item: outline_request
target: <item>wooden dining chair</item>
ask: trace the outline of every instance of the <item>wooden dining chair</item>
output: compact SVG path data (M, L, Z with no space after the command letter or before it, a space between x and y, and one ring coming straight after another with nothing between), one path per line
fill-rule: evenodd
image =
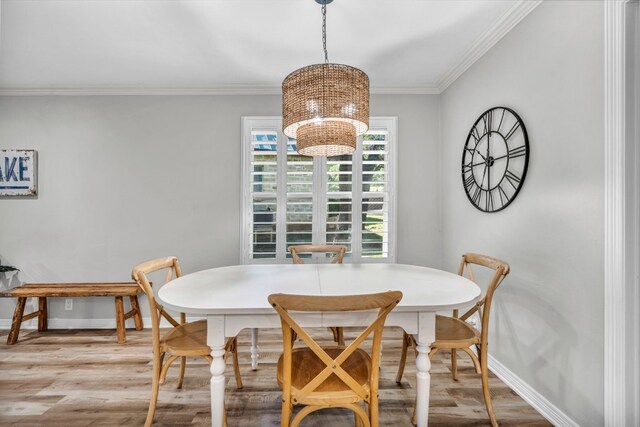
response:
M211 351L207 343L207 324L205 320L187 323L185 313L181 313L179 322L166 312L161 304L156 302L151 283L148 278L148 274L166 269L166 278L165 283L182 275L180 265L176 257L167 257L148 261L138 265L132 270L132 277L146 294L150 308L153 342L153 369L152 394L145 424L146 427L152 424L158 397L159 384L164 384L167 372L172 363L180 357L181 361L178 384L177 388L182 388L185 372L187 356L196 356L204 358L209 364L212 362ZM226 343L227 355L232 354L236 382L238 390L243 387L240 375L237 353L237 337L228 339ZM160 322L163 317L173 326L170 331L161 336ZM163 361L167 355L168 359Z
M339 407L353 410L357 426L378 427L378 387L381 341L384 324L387 316L403 297L401 291L389 291L383 293L363 295L333 296L313 296L305 295L273 294L268 297L268 301L280 315L283 333L283 353L277 363L277 380L283 391L282 404L281 427L297 427L305 416L323 408ZM365 310L378 310L374 320L349 346L331 346L321 347L292 317L291 312L320 312L363 311ZM365 339L373 333L371 354L359 348ZM293 348L291 336L294 331L308 346ZM293 405L305 405L291 421ZM359 402L364 402L368 410L363 409Z
M331 261L332 264L342 264L347 247L343 245L296 245L294 246L289 246L288 249L292 256L292 260L294 264L305 264L304 260L298 255L304 253L316 253L335 254ZM333 335L334 341L340 345L344 345L344 333L342 327L329 327Z
M442 349L451 350L451 367L453 379L457 381L457 357L456 350L461 350L468 354L473 362L476 372L481 375L483 397L492 426L498 426L493 409L489 390L487 361L488 357L488 340L490 311L494 293L498 287L510 271L510 266L505 262L488 256L471 253L466 253L462 257L458 270L458 274L466 277L475 282L472 265L479 266L492 270L493 274L487 287L485 294L474 306L461 316L458 316L458 310L453 310L453 317L436 315L436 334L435 341L431 344L430 358ZM416 342L413 336L405 332L403 338L403 344L399 369L396 378L396 382L400 383L403 375L408 347L416 348ZM477 312L480 318L481 330L477 329L466 321ZM477 355L469 348L475 345ZM413 420L415 425L415 407Z
M347 248L346 246L342 245L295 245L293 246L289 246L288 249L292 256L292 260L294 264L304 264L304 260L298 255L304 253L318 253L335 254L331 262L333 264L342 264Z

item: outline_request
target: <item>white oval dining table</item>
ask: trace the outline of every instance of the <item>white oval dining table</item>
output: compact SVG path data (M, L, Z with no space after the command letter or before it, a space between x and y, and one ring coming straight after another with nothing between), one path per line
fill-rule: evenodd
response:
M469 306L479 299L481 291L475 283L461 276L432 268L398 264L366 264L268 264L241 265L209 269L182 276L169 282L159 290L157 298L168 309L191 314L205 315L207 319L207 340L213 359L210 368L211 414L212 426L221 427L223 423L226 378L224 357L226 338L235 336L244 328L281 328L279 316L268 303L267 296L273 293L285 293L305 295L339 295L375 293L390 290L401 290L404 297L387 319L386 325L398 326L416 337L417 344L416 373L417 420L420 427L427 427L430 383L430 361L428 357L431 343L435 340L435 313ZM295 318L303 327L366 326L376 317L374 312L343 312L339 313L296 313Z

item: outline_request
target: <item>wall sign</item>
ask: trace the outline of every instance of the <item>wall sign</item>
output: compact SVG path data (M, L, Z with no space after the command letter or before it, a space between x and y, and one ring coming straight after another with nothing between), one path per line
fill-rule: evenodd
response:
M0 197L7 196L33 196L37 195L37 152L34 150L6 150L0 150Z

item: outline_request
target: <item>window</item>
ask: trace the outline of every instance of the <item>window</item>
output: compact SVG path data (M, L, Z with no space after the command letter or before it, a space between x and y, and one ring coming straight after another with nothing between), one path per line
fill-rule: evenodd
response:
M346 262L395 262L395 204L396 182L395 176L396 118L371 118L369 132L359 139L357 149L352 155L323 158L314 158L297 155L296 141L285 136L281 131L281 119L274 117L244 117L243 122L243 196L242 263L271 263L286 262L290 256L287 250L288 246L298 244L342 244L347 246Z

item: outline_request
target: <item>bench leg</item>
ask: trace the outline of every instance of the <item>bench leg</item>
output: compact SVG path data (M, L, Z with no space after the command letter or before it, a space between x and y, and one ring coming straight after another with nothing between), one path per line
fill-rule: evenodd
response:
M122 296L116 296L115 299L116 317L117 333L117 337L118 343L123 343L126 341L125 328L124 309L124 305Z
M26 297L19 297L14 313L11 329L8 336L7 340L7 344L10 345L15 344L17 341L23 316L26 301Z
M137 295L132 295L134 296L130 296L130 301L132 309L134 311L133 320L134 318L135 328L137 330L142 330L144 326L138 301Z
M39 306L38 327L38 331L42 332L48 330L48 324L47 301L47 297L38 297Z

